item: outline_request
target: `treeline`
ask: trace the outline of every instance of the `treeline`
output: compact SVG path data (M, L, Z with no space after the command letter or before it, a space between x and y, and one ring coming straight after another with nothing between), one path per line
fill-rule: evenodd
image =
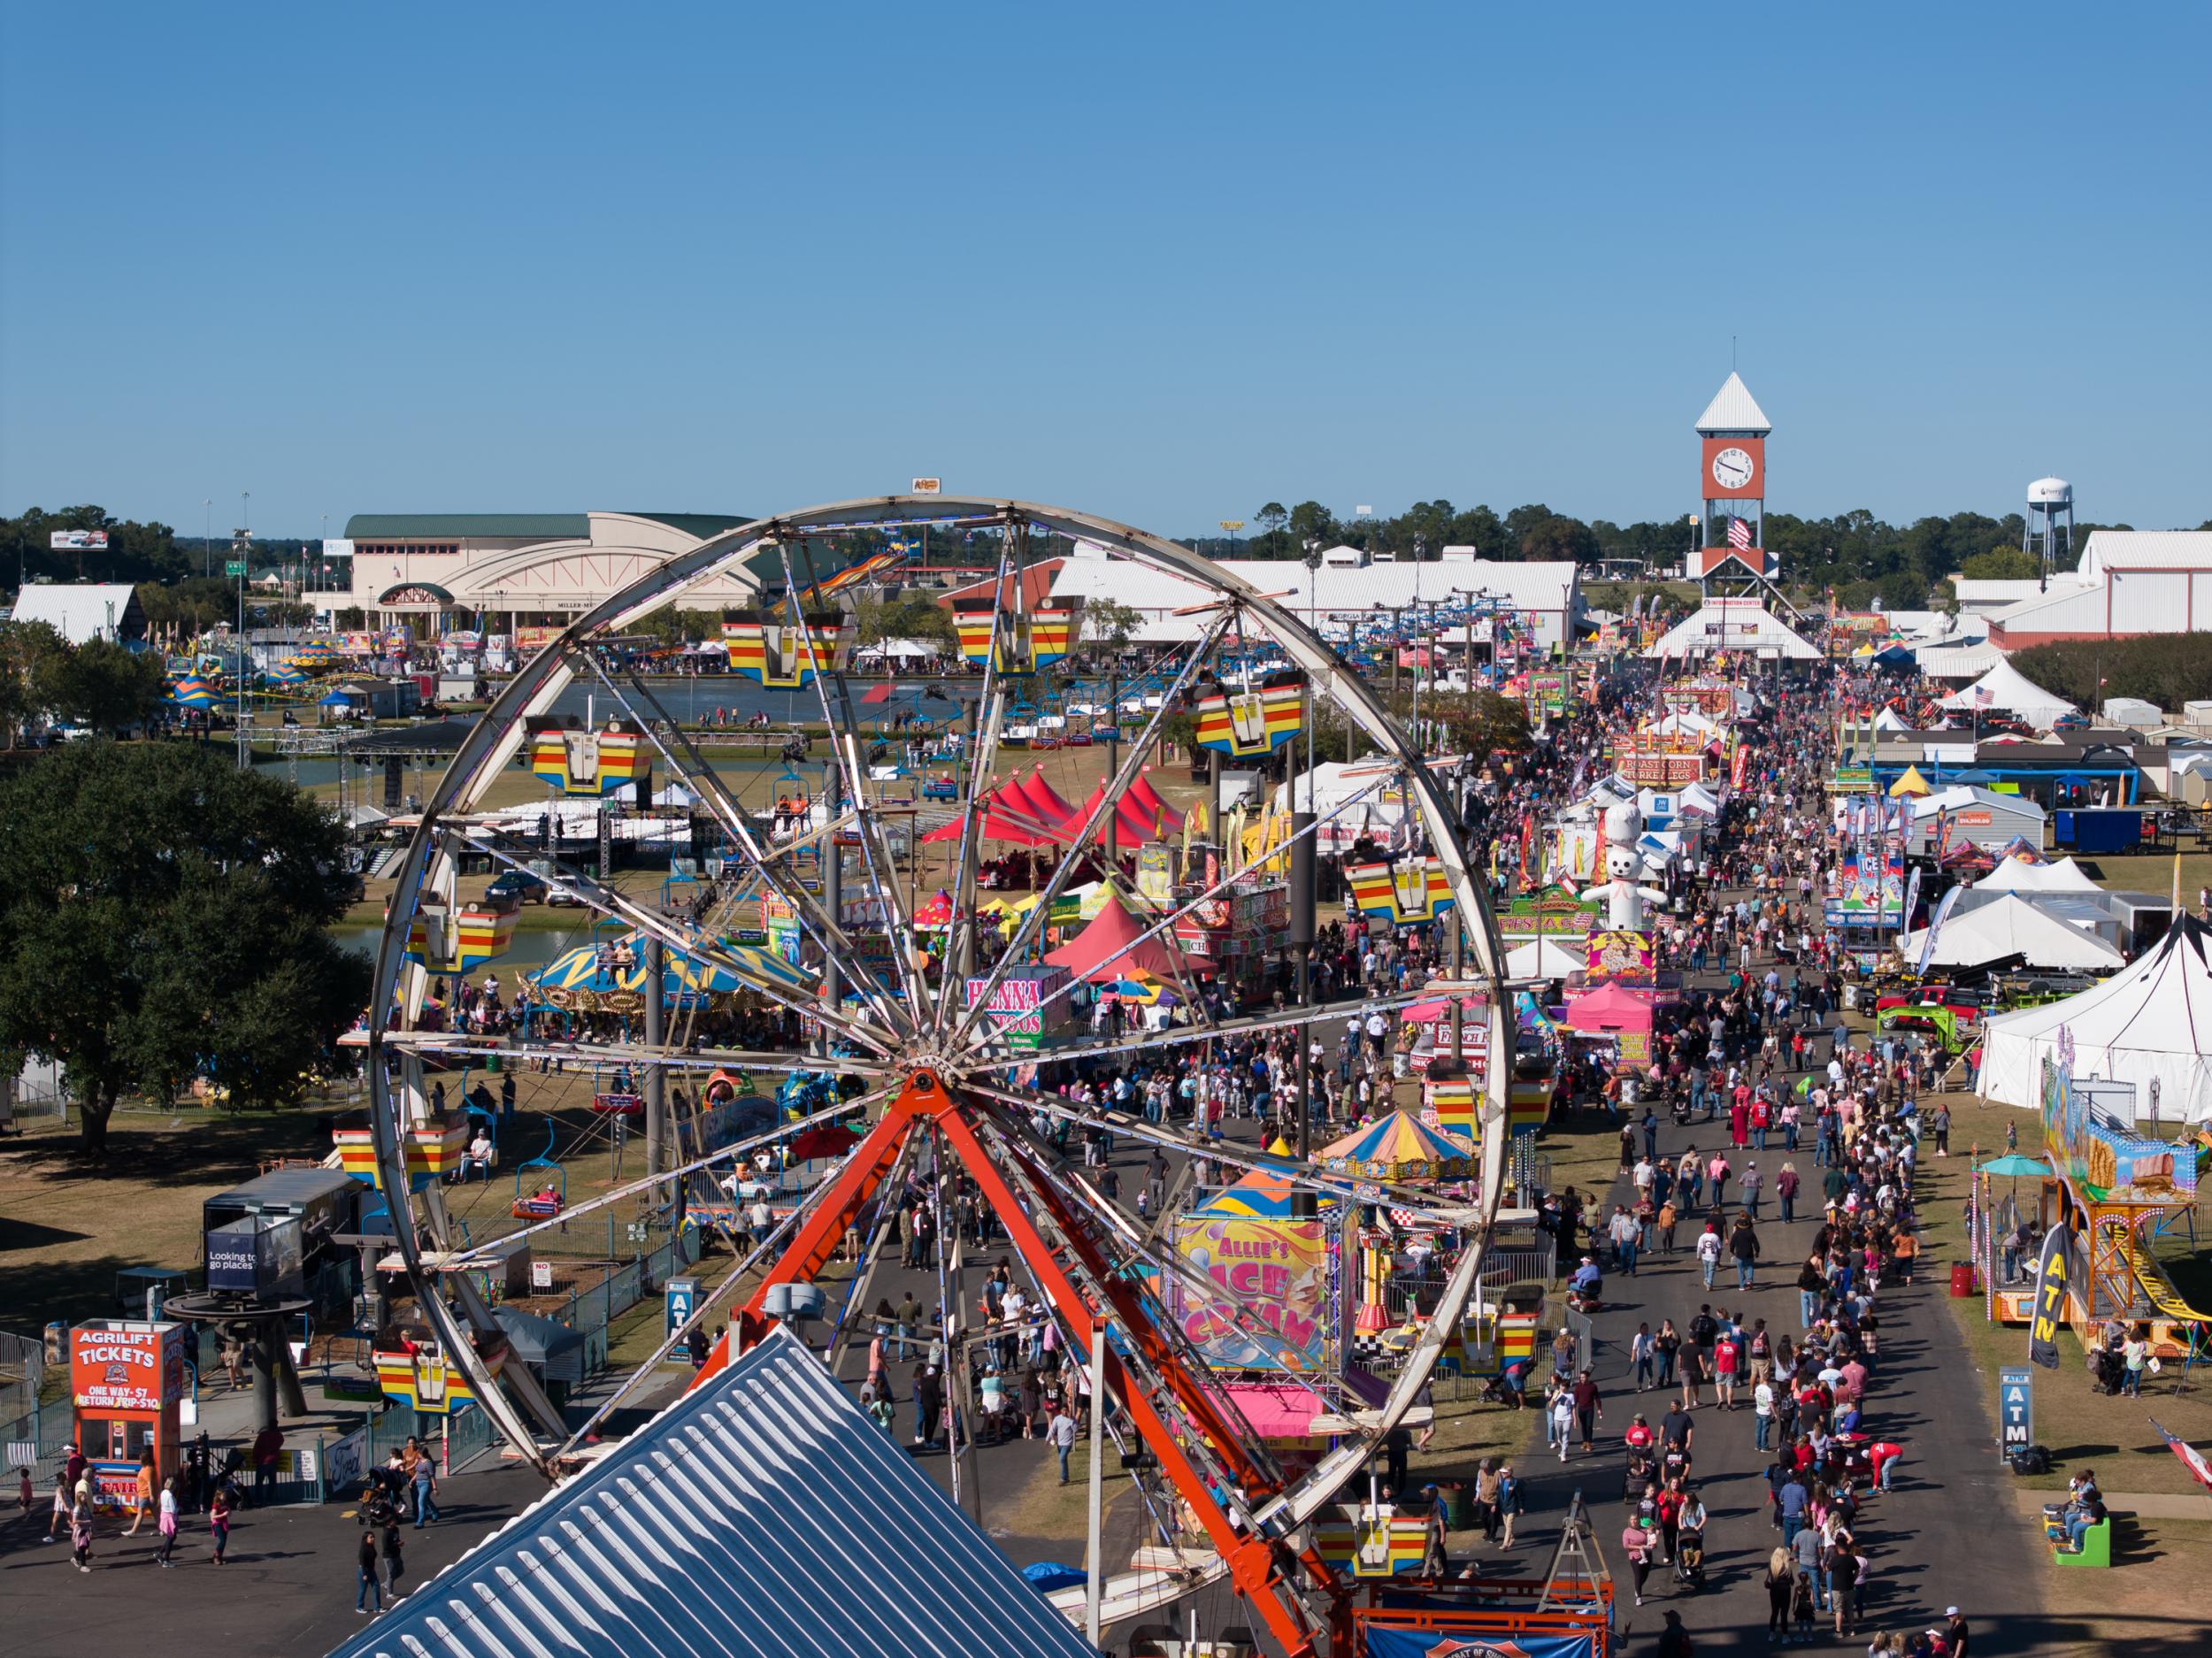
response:
M1210 557L1301 558L1309 546L1347 544L1398 557L1436 559L1445 546L1471 546L1480 558L1504 561L1570 560L1586 567L1617 560L1647 564L1663 575L1679 568L1696 533L1686 516L1620 525L1603 518L1584 520L1536 503L1501 514L1486 504L1464 510L1440 499L1419 503L1397 516L1340 518L1319 503L1264 503L1238 534L1194 538L1185 544ZM1824 519L1770 512L1764 520L1764 542L1780 561L1784 587L1809 600L1824 599L1831 587L1845 608L1863 608L1878 596L1888 609L1916 609L1942 597L1941 584L1955 572L1975 579L2027 578L2039 572L2021 547L2024 522L2018 513L1994 518L1974 512L1924 518L1906 526L1891 525L1861 509ZM2125 524L2079 526L2064 568L2071 568L2088 533L2096 527L2131 528Z
M2117 640L2060 641L2026 648L2010 656L2010 664L2039 686L2093 712L2114 696L2147 701L2177 718L2185 702L2212 699L2212 633L2187 633L2139 636Z

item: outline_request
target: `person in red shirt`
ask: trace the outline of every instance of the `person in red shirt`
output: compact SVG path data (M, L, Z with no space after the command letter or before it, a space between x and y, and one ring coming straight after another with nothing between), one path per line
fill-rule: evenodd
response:
M1879 1489L1886 1492L1892 1490L1893 1470L1903 1455L1903 1447L1891 1440L1877 1440L1870 1447L1869 1456Z
M1620 1436L1631 1451L1647 1451L1652 1447L1653 1437L1650 1426L1644 1420L1642 1412L1639 1411L1634 1421L1628 1424L1628 1432Z

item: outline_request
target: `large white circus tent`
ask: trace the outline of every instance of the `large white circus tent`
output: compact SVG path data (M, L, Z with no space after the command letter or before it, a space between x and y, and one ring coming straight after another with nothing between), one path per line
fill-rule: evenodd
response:
M2042 1060L2059 1056L2062 1029L2071 1038L2074 1076L2134 1083L2139 1113L2147 1113L2152 1082L2158 1083L2158 1115L2164 1123L2193 1123L2212 1119L2212 964L2206 960L2212 928L2185 913L2161 940L2124 971L2077 996L1993 1017L1987 1023L1978 1092L1987 1099L2024 1108L2039 1106Z

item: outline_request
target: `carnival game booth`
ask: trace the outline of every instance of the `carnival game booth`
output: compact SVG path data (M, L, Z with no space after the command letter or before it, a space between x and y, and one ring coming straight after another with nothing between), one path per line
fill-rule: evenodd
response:
M1656 991L1640 991L1614 981L1569 999L1565 1025L1583 1044L1609 1048L1621 1066L1643 1069L1651 1064Z
M2193 1214L2200 1152L2194 1140L2167 1141L2143 1136L2134 1127L2131 1088L2076 1077L2063 1057L2044 1060L2041 1070L2046 1172L2032 1197L2044 1240L2033 1270L2024 1286L2001 1286L1988 1270L2001 1212L1986 1176L1977 1180L1970 1222L1985 1274L1985 1309L1994 1320L2032 1324L2038 1346L2055 1339L2055 1326L2038 1317L2038 1309L2056 1306L2088 1344L2096 1325L2112 1318L2148 1324L2154 1349L2163 1356L2194 1356L2204 1340L2208 1315L2184 1302L2154 1260L2155 1241L2167 1227Z
M76 1445L90 1464L88 1474L96 1507L111 1511L136 1502L138 1469L143 1457L152 1457L156 1491L179 1470L180 1456L180 1406L184 1394L187 1345L192 1333L189 1324L165 1321L94 1320L71 1331L70 1373Z

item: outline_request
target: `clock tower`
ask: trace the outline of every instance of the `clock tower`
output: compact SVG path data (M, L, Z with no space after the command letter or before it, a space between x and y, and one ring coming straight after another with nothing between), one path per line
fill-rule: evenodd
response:
M1692 555L1685 575L1700 582L1704 596L1755 596L1771 591L1779 566L1763 547L1763 510L1767 482L1765 443L1771 425L1737 373L1732 372L1694 425L1701 440L1701 545Z

